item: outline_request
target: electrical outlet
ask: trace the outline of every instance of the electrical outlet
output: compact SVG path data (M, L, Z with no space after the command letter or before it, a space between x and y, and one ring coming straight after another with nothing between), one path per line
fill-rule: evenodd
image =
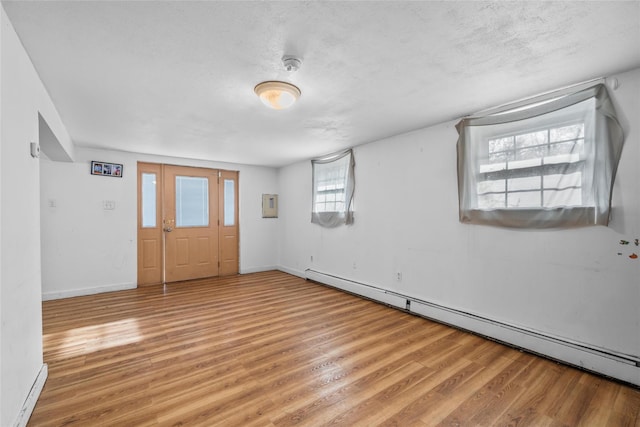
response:
M313 263L314 259L313 255L311 255L310 258L310 262Z
M115 208L115 201L109 200L104 200L103 203L103 210L114 210Z
M396 279L398 282L402 281L402 274L401 272L397 272L396 275Z

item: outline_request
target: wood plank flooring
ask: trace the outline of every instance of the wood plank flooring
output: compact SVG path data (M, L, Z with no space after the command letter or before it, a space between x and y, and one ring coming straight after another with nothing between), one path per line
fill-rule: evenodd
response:
M264 273L195 281L43 303L44 358L49 367L49 377L28 426L244 426L558 426L640 426L640 390L497 344L473 335L280 272Z

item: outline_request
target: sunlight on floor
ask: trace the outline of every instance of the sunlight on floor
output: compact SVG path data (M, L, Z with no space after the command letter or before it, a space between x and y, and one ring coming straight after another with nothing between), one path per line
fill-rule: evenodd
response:
M46 343L51 344L60 352L68 353L67 356L87 354L98 351L115 347L136 343L142 340L143 336L141 335L137 319L132 318L117 321L71 329L63 332L48 334L44 337ZM57 340L58 344L54 344Z

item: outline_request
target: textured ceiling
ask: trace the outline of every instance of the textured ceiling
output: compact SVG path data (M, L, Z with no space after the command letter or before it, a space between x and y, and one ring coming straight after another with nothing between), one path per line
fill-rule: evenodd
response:
M456 118L471 112L585 80L640 67L640 2L439 2L336 2L44 1L1 1L7 13L59 111L75 144L81 146L250 164L280 166ZM257 82L276 79L288 80L302 89L302 97L290 110L278 111L266 109L252 91ZM285 71L280 60L284 54L302 57L302 68L293 74Z

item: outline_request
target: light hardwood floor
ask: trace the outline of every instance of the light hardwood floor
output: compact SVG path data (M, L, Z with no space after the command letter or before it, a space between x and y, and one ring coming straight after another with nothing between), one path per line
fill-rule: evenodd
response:
M49 377L28 426L154 426L158 425L247 426L333 425L352 426L524 426L640 426L640 390L500 345L482 338L280 272L263 273L204 280L47 302L43 303L44 359L49 365Z

